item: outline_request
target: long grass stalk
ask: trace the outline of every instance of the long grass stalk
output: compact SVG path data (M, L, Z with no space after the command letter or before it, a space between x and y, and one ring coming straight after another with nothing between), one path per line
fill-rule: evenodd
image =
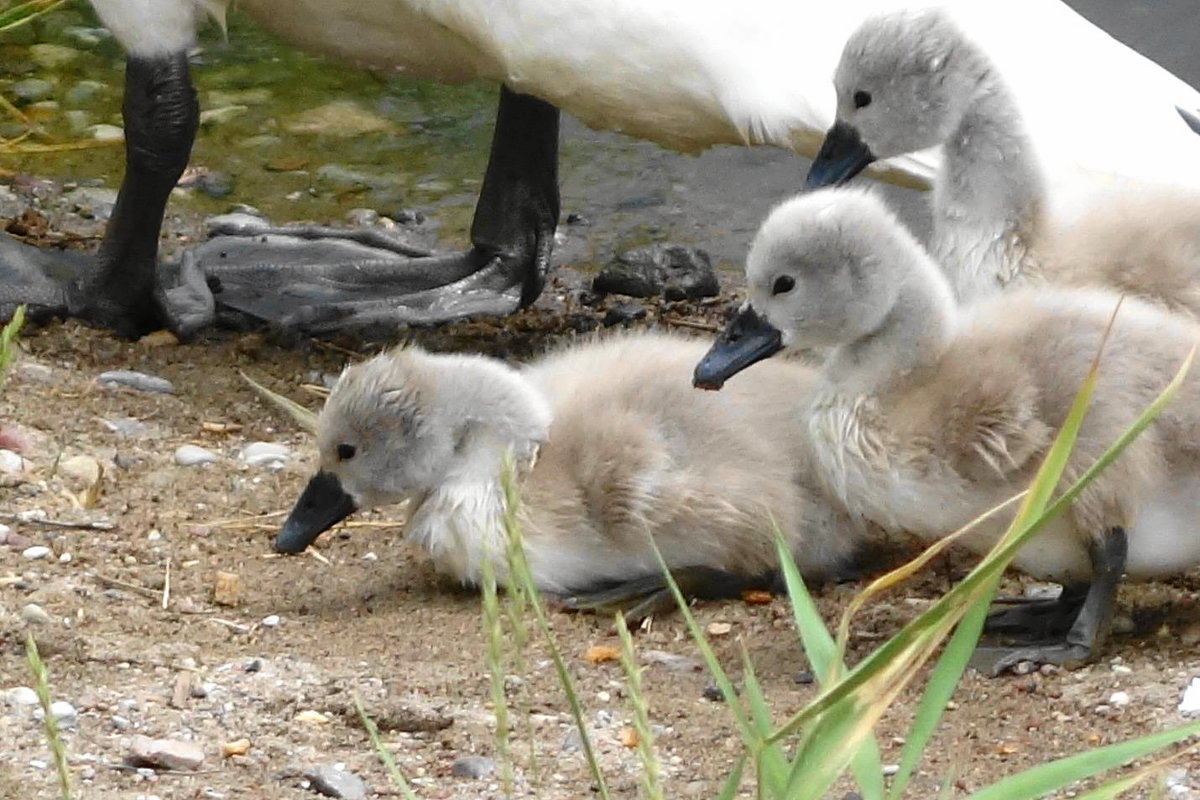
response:
M416 796L408 784L392 755L383 744L376 725L367 713L360 698L355 694L353 699L357 713L377 755L387 770L391 784L408 800L417 800Z
M571 715L581 738L581 745L590 772L595 783L595 790L602 800L612 800L586 725L580 700L565 660L551 629L522 547L515 547L510 550L512 559L509 583L523 586L528 596L530 608L534 615L536 626L546 643L560 685L563 689ZM509 540L521 541L518 514L520 503L513 465L510 459L506 459L500 480L504 497L503 529Z
M49 688L48 672L41 658L32 633L27 633L25 643L27 663L34 680L35 689L43 714L43 728L52 753L58 780L61 800L71 800L72 796L71 778L64 744L61 738L57 720L52 711L52 704Z
M511 797L513 793L513 771L509 745L508 707L506 693L506 673L504 661L504 631L500 610L494 569L491 557L487 553L481 562L482 618L485 639L485 661L489 676L489 689L496 726L495 735L497 754L501 772L501 783L505 796Z
M633 727L637 734L637 752L642 768L642 784L645 797L649 800L663 800L664 796L661 778L661 766L655 750L653 732L650 725L648 704L641 680L641 668L637 660L632 637L623 614L619 612L615 616L615 623L621 645L620 661L625 675L628 695L633 712Z

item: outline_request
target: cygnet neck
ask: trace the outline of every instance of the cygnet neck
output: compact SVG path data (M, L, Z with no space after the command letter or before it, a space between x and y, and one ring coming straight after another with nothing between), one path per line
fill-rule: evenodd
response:
M1044 192L1043 176L1011 93L990 65L981 74L974 93L959 122L943 146L943 166L934 187L934 229L930 251L945 269L959 301L970 301L1003 289L1021 271Z
M854 397L876 393L898 378L937 361L949 344L957 326L957 309L951 288L937 266L922 252L911 252L910 264L893 305L879 326L869 334L837 348L825 363L824 376L829 389L838 395ZM888 257L897 263L903 258L903 252L894 252Z

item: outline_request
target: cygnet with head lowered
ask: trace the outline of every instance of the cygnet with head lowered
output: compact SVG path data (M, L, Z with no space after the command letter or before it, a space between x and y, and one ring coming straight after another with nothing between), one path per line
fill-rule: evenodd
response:
M933 228L930 253L947 272L960 301L977 299L1016 284L1043 283L1109 287L1200 316L1200 188L1108 175L1075 184L1075 192L1048 191L1055 175L1042 168L1038 154L1052 144L1027 132L1017 95L1011 91L1003 71L982 47L964 33L946 10L893 11L864 22L846 42L834 79L838 102L837 118L809 172L806 188L845 182L873 160L941 145L943 155L932 194ZM1070 94L1071 84L1058 84L1059 94ZM1130 151L1126 156L1135 162L1145 154ZM1195 158L1200 159L1200 137L1195 138ZM1095 121L1101 127L1111 115Z
M810 398L796 411L806 420L818 475L848 509L888 529L902 529L931 540L946 536L1028 486L1097 355L1121 296L1101 290L1048 287L1009 291L959 308L942 271L879 199L858 190L832 189L800 196L776 208L760 228L746 262L750 301L697 368L696 384L715 389L736 372L780 349L818 345L832 349ZM1065 591L1046 620L1055 640L1007 653L993 665L1000 670L1023 659L1068 664L1096 658L1109 629L1119 579L1176 574L1200 563L1200 377L1193 372L1172 404L1062 514L1017 554L1013 565L1036 578L1064 583ZM1097 388L1066 470L1067 479L1077 477L1127 428L1168 383L1200 338L1200 325L1141 301L1125 297L1104 347ZM967 537L967 546L988 550L1009 521L1002 514ZM1034 609L1008 620L1033 626ZM727 388L755 387L753 372Z
M708 346L700 340L657 334L624 335L564 349L520 370L482 356L430 354L414 347L395 350L344 370L317 422L320 470L297 503L274 544L280 552L300 552L321 533L354 510L412 500L405 538L423 547L440 567L466 584L478 584L485 558L501 583L506 583L503 470L510 457L521 498L519 519L533 579L541 590L566 596L599 593L574 602L579 606L618 604L642 595L651 597L639 614L671 601L647 535L652 535L668 564L691 596L720 596L766 580L778 566L772 522L777 524L806 577L829 576L845 568L868 530L828 500L813 478L804 429L795 405L812 387L814 372L798 363L771 362L755 369L756 384L719 395L696 392L690 385L691 367Z

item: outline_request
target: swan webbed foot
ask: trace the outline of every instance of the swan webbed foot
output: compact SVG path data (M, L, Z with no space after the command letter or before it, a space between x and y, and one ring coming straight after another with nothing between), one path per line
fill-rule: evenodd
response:
M180 263L183 286L211 285L217 303L284 330L317 334L375 325L430 324L479 315L501 316L517 310L525 297L536 299L548 268L552 228L539 240L547 243L535 253L490 251L478 246L462 253L434 254L411 246L397 238L376 230L349 230L303 225L275 227L248 215L232 215L216 222L213 238L187 251ZM168 303L167 315L173 319L188 312L193 302L189 296L182 305Z
M1065 585L1057 597L1046 599L1016 598L997 598L994 604L1002 606L988 615L984 630L986 634L1001 635L1023 642L1042 641L1052 637L1065 636L1078 616L1087 594L1088 584Z
M1111 629L1118 586L1126 565L1127 555L1127 539L1125 529L1117 525L1090 542L1089 551L1093 575L1077 615L1062 638L1038 644L1013 647L978 647L971 660L971 665L985 674L996 676L1024 662L1051 664L1072 668L1089 662L1097 658L1108 639Z
M621 611L629 624L634 625L651 616L669 613L678 607L663 574L653 574L610 585L600 589L563 598L562 605L567 609L607 615ZM764 589L774 585L773 576L746 577L724 570L701 566L674 568L672 574L683 596L689 600L717 600L738 597L746 589Z

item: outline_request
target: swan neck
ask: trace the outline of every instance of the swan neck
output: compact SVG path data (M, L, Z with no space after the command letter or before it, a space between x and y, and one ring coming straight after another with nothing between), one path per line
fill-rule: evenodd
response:
M943 146L944 165L934 188L934 229L931 249L936 259L945 267L959 301L973 300L1004 288L1019 272L1045 191L1043 176L1013 97L993 69L985 70L958 124Z
M836 394L853 397L875 394L892 382L916 370L936 362L948 347L957 325L957 310L951 288L934 263L922 256L918 267L910 270L900 287L894 304L879 326L869 334L834 351L826 363L824 380Z

